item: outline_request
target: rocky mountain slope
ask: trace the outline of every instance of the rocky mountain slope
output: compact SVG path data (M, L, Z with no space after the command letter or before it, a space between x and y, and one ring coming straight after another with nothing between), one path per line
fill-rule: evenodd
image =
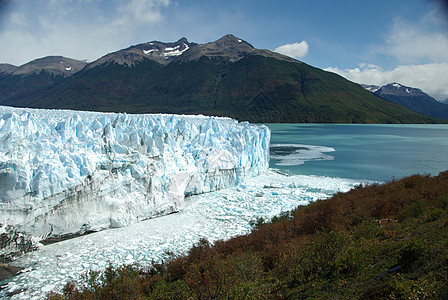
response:
M0 64L0 103L6 103L13 99L20 102L20 99L28 97L39 91L44 90L72 75L81 70L88 63L60 56L49 56L43 58L37 59L18 67L8 64Z
M196 43L191 43L185 38L181 38L177 42L171 43L165 43L157 41L150 42L137 45L108 54L88 65L86 69L91 69L100 66L110 64L115 64L123 66L132 67L144 61L149 60L154 61L160 64L165 65L169 63L187 50L197 45Z
M204 44L189 43L187 39L183 38L173 43L153 42L141 44L109 54L87 65L83 69L71 76L54 82L47 86L25 94L18 93L0 98L0 104L5 105L44 108L65 108L85 110L137 113L158 113L201 114L233 117L241 121L262 122L326 122L349 123L420 123L437 122L437 120L415 113L373 95L359 86L333 73L327 72L291 58L268 50L257 49L245 41L232 35L227 35L216 41ZM4 80L0 80L0 85L5 86Z
M392 83L381 87L365 85L363 87L384 99L402 106L416 112L429 116L440 118L448 118L448 105L447 105L436 100L421 90L417 88L408 87L398 83Z

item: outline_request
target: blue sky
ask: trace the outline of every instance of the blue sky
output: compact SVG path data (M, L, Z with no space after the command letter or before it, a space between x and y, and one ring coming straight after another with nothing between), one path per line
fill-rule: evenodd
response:
M20 65L34 59L50 55L60 55L76 59L94 60L109 52L115 51L135 44L156 40L168 42L184 37L193 42L203 43L213 41L230 32L247 41L257 48L276 50L294 57L311 65L338 73L355 82L380 85L395 81L421 89L439 99L448 98L448 12L440 0L378 0L372 1L344 0L293 0L289 1L247 0L208 1L200 0L0 0L0 62Z

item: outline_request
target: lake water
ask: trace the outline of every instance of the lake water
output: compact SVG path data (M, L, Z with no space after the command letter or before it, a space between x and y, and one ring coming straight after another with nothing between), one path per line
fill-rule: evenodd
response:
M397 179L417 173L436 175L440 172L448 169L448 125L381 125L323 124L267 124L272 132L271 142L272 146L270 167L294 174L312 175L383 181ZM311 145L320 147L308 147ZM333 150L332 152L323 152Z
M141 222L128 227L104 231L41 247L39 251L27 254L15 261L16 265L27 268L25 272L0 284L5 286L0 292L0 298L7 298L8 294L22 289L12 299L40 299L50 290L59 290L69 281L79 282L87 270L103 270L109 262L115 265L138 263L144 265L166 258L166 252L183 253L201 238L207 238L210 242L246 233L251 230L250 221L260 217L269 218L282 212L310 202L329 197L336 192L344 192L365 181L386 181L417 173L436 175L440 171L448 169L448 125L346 125L324 124L268 124L272 131L271 144L271 170L238 186L202 195L192 196L186 199L187 207L178 213Z

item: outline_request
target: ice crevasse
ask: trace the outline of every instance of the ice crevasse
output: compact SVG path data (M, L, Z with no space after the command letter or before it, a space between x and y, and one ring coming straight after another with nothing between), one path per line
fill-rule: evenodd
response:
M59 110L43 110L0 107L0 224L7 224L28 234L42 238L75 234L81 234L85 232L127 226L138 221L178 211L185 206L185 196L213 191L240 183L246 178L260 174L268 168L270 131L267 127L220 117L150 114L137 115Z

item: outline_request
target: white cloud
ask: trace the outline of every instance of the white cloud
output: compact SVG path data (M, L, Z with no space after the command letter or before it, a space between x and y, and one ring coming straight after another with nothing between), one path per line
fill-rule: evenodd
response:
M394 59L400 64L392 69L385 70L379 66L371 64L361 63L357 68L343 69L336 67L329 67L324 70L334 72L354 82L381 86L389 83L396 82L409 86L419 88L433 97L439 100L448 98L448 36L445 31L441 30L440 19L435 18L435 12L431 11L419 19L416 19L411 22L396 18L386 35L382 45L375 47L373 53L383 55L383 63Z
M396 82L409 86L419 88L433 97L439 100L442 100L448 98L448 86L447 82L448 74L448 63L431 63L433 64L411 65L401 65L390 71L383 71L379 66L364 64L360 64L359 68L347 69L342 70L336 67L329 67L324 70L336 73L352 81L357 83L377 85L381 86L389 83Z
M165 6L169 6L171 0L131 0L124 5L118 8L118 11L123 14L122 18L126 19L130 18L130 20L150 24L155 23L163 19L161 8Z
M145 38L153 38L161 29L164 24L165 9L171 5L170 0L134 0L120 1L118 7L110 6L116 1L104 0L100 1L86 0L42 0L34 2L17 1L11 7L11 11L8 16L9 23L0 28L0 39L2 43L0 50L0 63L10 63L16 65L20 65L32 60L49 55L60 55L76 59L83 59L94 60L107 53L121 49L138 42L146 42Z
M27 22L25 15L21 13L17 12L12 12L10 15L10 20L11 24L18 26L24 26L28 25Z
M299 43L298 42L290 44L286 44L278 47L273 51L295 58L298 59L303 57L308 53L308 49L309 47L307 41L303 41Z
M386 44L383 51L387 54L392 55L400 62L404 64L412 64L424 62L429 63L448 61L448 35L444 32L434 31L427 27L430 25L421 23L411 24L401 21L396 21L394 24L390 33L386 40Z

